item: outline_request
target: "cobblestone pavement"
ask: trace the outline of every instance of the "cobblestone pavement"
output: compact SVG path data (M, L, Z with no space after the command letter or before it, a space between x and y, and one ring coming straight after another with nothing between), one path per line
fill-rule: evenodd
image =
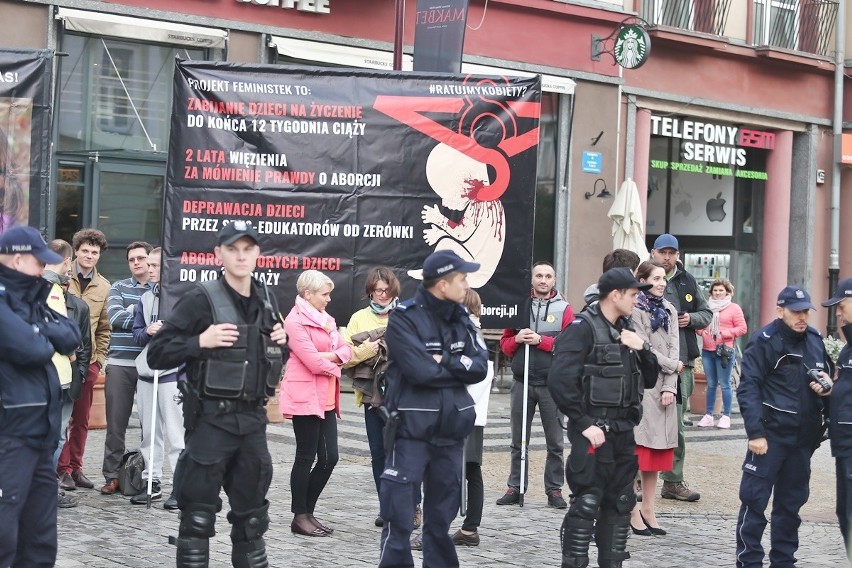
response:
M297 537L289 532L290 511L289 478L295 447L290 423L269 425L268 439L276 471L269 494L272 525L266 536L271 567L376 567L380 529L372 524L378 509L370 468L362 412L354 407L351 393L342 395L344 415L339 425L341 459L315 511L319 518L336 529L332 538ZM629 546L632 558L625 563L626 568L731 566L734 562L734 531L739 503L737 495L742 460L746 446L742 420L735 414L731 430L687 428L686 481L703 495L699 501L690 504L658 499L658 519L669 534L663 537L630 537ZM486 450L483 467L486 491L480 547L459 549L460 564L465 567L560 567L558 535L564 512L547 507L541 479L545 445L539 420L534 421L530 457L530 486L524 507L498 507L494 501L503 493L508 469L509 399L506 393L492 395L486 432ZM168 536L177 533L178 519L176 512L163 510L161 501L155 501L152 509L131 505L127 496L101 496L97 490L78 490L69 493L79 499L79 507L59 510L59 551L57 567L174 567L174 548L167 543ZM811 499L802 512L803 522L800 532L799 565L810 567L847 565L834 513L834 465L826 446L816 452L812 464ZM211 541L211 567L230 567L230 547L227 502L217 522L218 534ZM91 479L98 481L105 431L91 431L84 468ZM127 443L132 448L141 432L134 416ZM415 566L421 566L421 555L415 552ZM769 527L763 544L768 550ZM171 487L164 483L164 499Z

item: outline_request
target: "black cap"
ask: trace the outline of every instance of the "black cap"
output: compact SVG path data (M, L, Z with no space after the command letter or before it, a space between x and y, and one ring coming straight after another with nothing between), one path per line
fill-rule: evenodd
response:
M614 290L636 288L643 291L651 288L652 284L639 282L628 268L622 267L613 268L604 273L599 279L598 284L599 293L601 297Z
M450 250L438 250L430 255L424 260L422 272L424 280L432 280L438 278L452 272L457 271L467 273L472 273L480 270L480 264L471 262L466 262L454 252Z
M241 238L246 237L250 238L257 244L259 244L259 238L258 234L254 228L249 222L241 220L235 220L225 225L218 231L217 238L219 245L228 245L232 244Z
M776 302L779 307L786 308L792 311L801 311L809 309L816 310L811 302L811 298L808 292L802 288L794 286L786 286L779 294Z
M822 307L830 307L835 305L847 298L852 298L852 278L847 278L838 283L834 296L828 300L821 303Z
M11 228L4 232L0 237L0 254L6 254L10 255L19 254L30 254L34 256L41 262L45 264L58 264L63 261L63 257L49 249L47 244L37 229L27 226L19 225Z

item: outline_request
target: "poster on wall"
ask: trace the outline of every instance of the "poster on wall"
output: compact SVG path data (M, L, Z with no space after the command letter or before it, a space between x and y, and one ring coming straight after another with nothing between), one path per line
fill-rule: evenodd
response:
M380 264L394 268L403 285L403 298L414 294L424 257L438 249L450 249L482 266L467 279L482 297L484 327L513 326L529 290L541 90L539 78L457 76L325 68L297 68L274 65L179 61L176 66L164 219L163 301L165 309L192 283L218 277L219 267L213 252L216 230L235 219L250 222L261 236L261 255L255 275L275 294L285 314L294 301L296 277L305 269L318 269L336 283L328 310L342 324L366 303L363 286L368 272Z
M49 184L50 96L51 53L43 50L0 49L0 189L0 233L15 225L32 225L44 230L46 223L46 207Z

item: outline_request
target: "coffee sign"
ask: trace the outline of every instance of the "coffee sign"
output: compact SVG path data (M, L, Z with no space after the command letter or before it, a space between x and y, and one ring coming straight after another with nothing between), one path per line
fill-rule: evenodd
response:
M621 28L616 36L613 53L616 61L620 66L629 69L635 69L641 67L647 60L650 54L651 43L647 32L640 25L629 25Z
M278 7L282 9L293 9L304 12L328 14L331 13L330 0L236 0L237 3L246 4L250 4L262 6L269 6Z

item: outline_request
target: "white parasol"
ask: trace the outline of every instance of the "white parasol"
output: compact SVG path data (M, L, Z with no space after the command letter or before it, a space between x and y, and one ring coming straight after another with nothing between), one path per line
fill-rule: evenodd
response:
M613 220L612 231L614 249L622 248L630 250L638 254L641 259L648 259L649 253L645 245L644 232L644 223L637 185L632 179L628 178L624 182L615 197L607 216Z

